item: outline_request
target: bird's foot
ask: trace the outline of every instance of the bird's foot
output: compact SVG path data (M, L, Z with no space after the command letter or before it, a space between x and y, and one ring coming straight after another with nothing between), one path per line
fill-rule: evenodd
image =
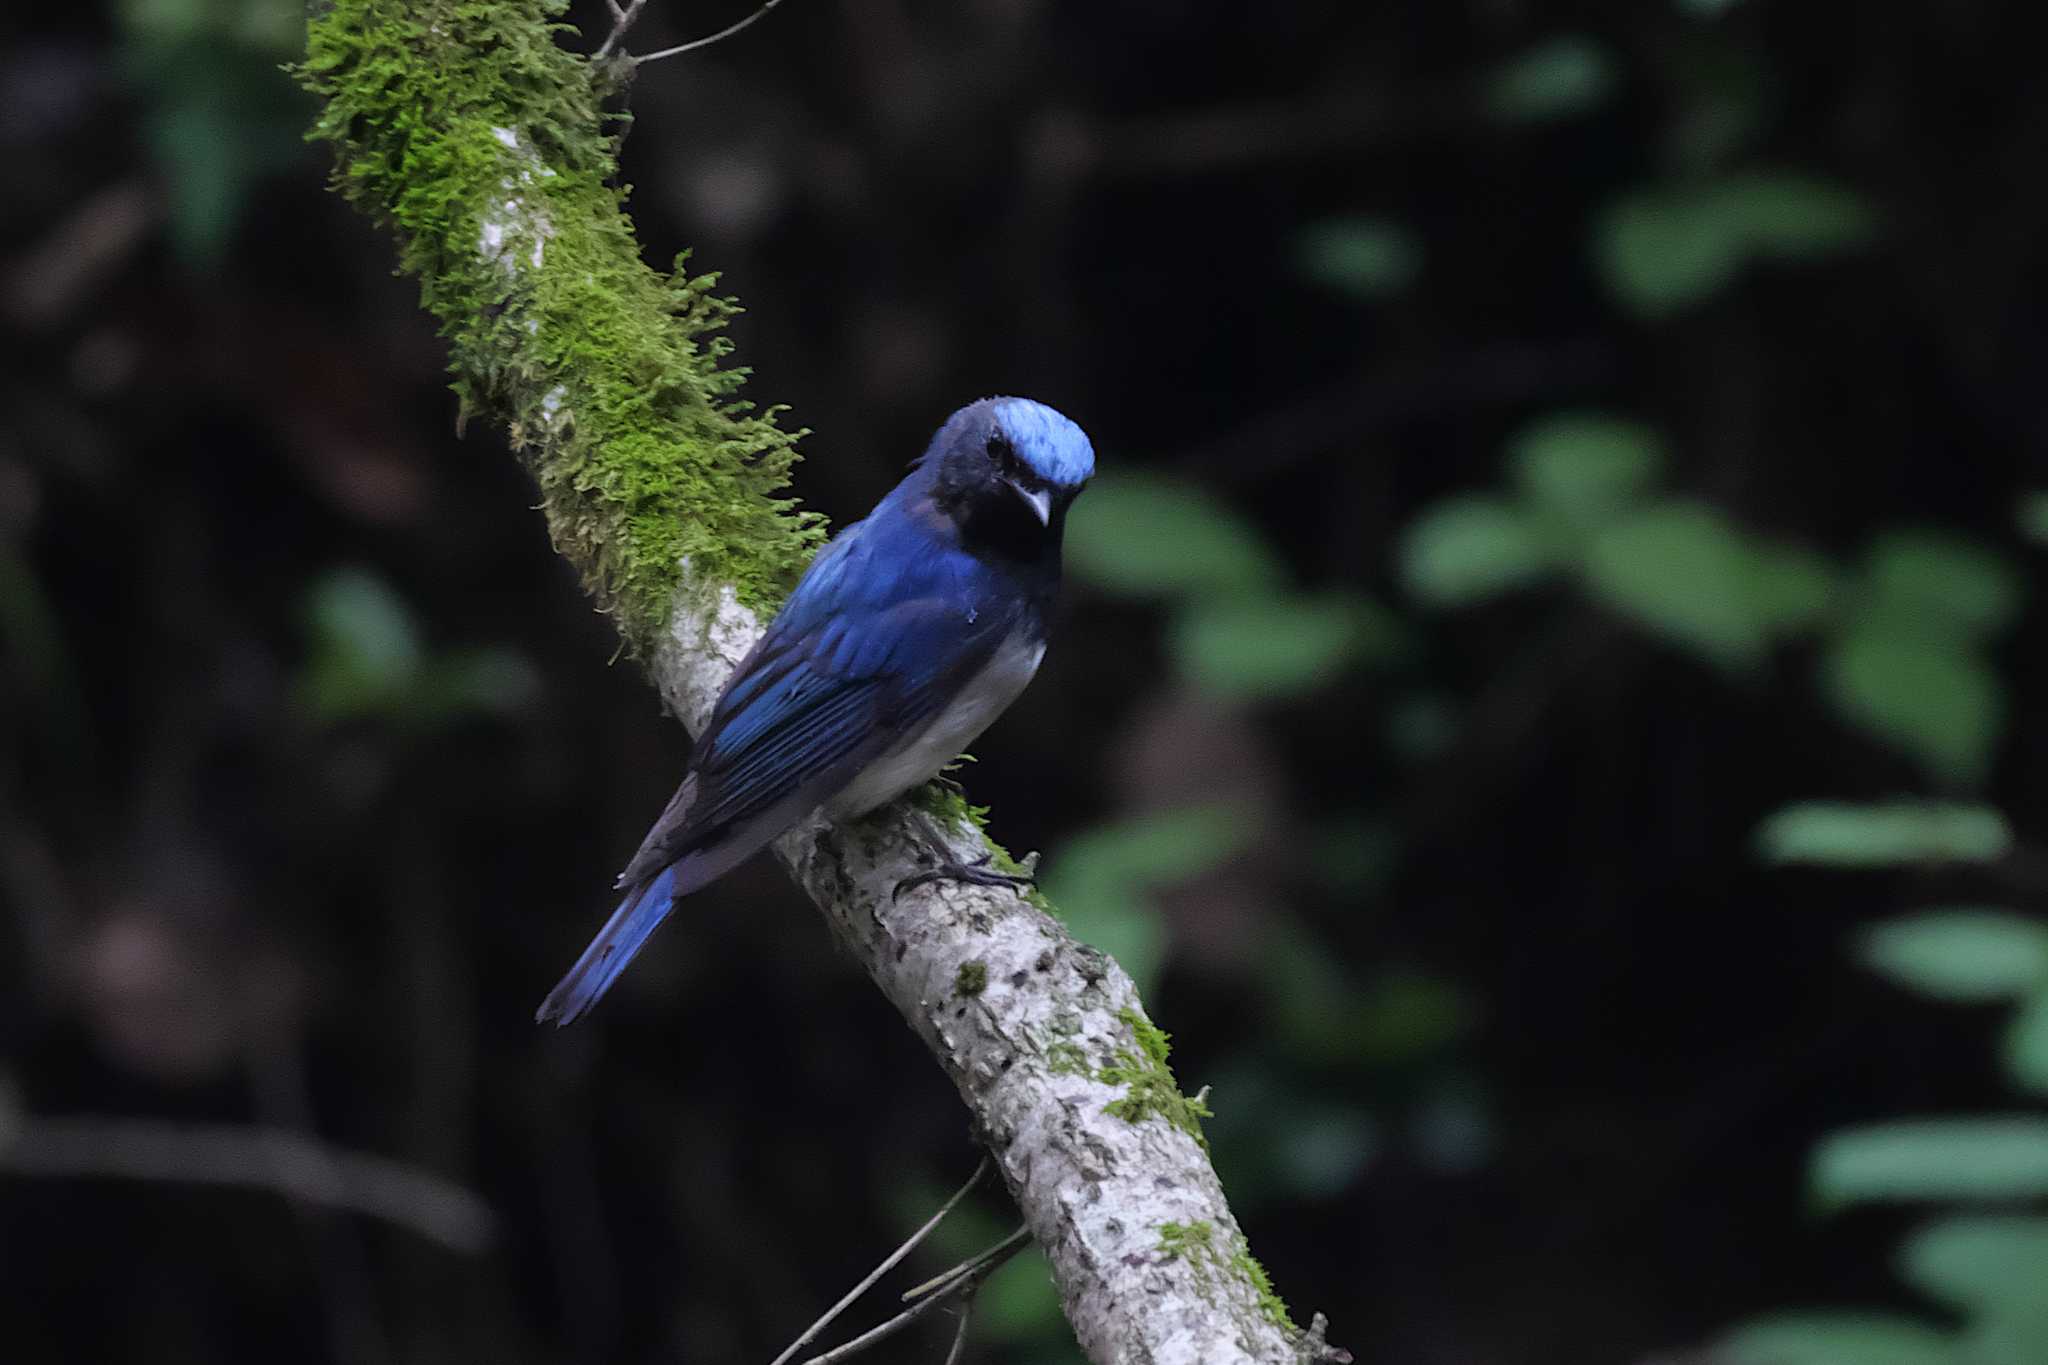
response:
M943 880L990 887L1000 886L1010 888L1021 894L1036 887L1035 877L1028 872L1019 874L998 871L989 866L995 855L988 853L970 863L943 862L932 868L906 877L897 883L892 894L892 901L898 900L908 891L927 884Z

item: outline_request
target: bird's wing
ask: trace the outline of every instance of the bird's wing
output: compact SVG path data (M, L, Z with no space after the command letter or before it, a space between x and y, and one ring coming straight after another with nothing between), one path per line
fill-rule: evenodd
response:
M921 540L877 545L864 524L829 545L721 695L682 786L618 881L623 888L643 882L680 858L718 848L716 856L696 857L678 896L709 880L772 839L805 811L821 804L888 748L929 720L991 657L1015 615L992 600L968 556Z

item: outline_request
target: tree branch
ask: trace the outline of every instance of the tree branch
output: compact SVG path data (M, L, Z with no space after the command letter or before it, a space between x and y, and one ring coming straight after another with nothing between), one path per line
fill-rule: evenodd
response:
M384 1219L461 1253L479 1254L492 1242L496 1220L487 1206L472 1192L429 1172L371 1155L337 1150L288 1129L218 1124L184 1124L137 1118L41 1118L0 1113L0 1172L41 1177L109 1178L269 1189L293 1199Z
M536 476L554 540L642 658L670 708L693 733L819 539L818 523L783 496L795 438L732 397L742 372L719 366L728 346L715 330L731 307L708 293L709 279L661 275L643 265L622 205L590 63L554 43L555 0L338 0L312 22L301 80L325 102L314 133L335 146L339 188L401 236L403 266L420 277L425 304L441 318L464 408L500 421ZM894 885L940 856L968 862L993 849L963 799L934 789L852 826L810 821L777 842L777 855L953 1080L1051 1269L1079 1343L1097 1365L1335 1360L1316 1324L1296 1329L1250 1254L1209 1161L1197 1104L1182 1096L1131 979L1110 958L1070 937L1045 906L1006 890L940 883L893 900ZM948 847L930 848L926 829L940 830Z

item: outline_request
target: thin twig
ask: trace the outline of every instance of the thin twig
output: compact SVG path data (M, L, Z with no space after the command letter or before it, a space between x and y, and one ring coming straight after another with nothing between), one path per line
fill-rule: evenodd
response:
M984 1156L968 1179L926 1223L812 1325L775 1359L772 1365L784 1365L800 1350L811 1342L884 1275L898 1264L929 1235L960 1201L978 1185L989 1169L989 1158Z
M993 1261L999 1264L1009 1258L1029 1237L1028 1227L1020 1227L1002 1241L903 1293L901 1300L906 1303L933 1294L941 1294L962 1279L979 1271Z
M938 1287L903 1312L865 1333L824 1354L810 1358L804 1365L834 1365L901 1331L937 1307L949 1301L957 1293L970 1300L978 1291L982 1283L1028 1240L1028 1229L1021 1228L995 1247L948 1273L951 1278L942 1277Z
M780 4L783 0L766 0L759 8L744 18L713 34L653 53L632 57L635 67L709 46L736 35L756 23Z
M954 1339L945 1359L944 1365L958 1365L963 1355L978 1287L963 1294L960 1304L959 1320Z
M649 0L627 0L623 7L615 0L606 0L614 19L612 29L591 60L600 63L611 57L640 16Z

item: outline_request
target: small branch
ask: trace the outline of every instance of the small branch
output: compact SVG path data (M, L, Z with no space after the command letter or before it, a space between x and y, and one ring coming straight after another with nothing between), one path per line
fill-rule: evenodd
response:
M1021 1227L1000 1242L902 1294L902 1301L907 1303L929 1295L940 1294L952 1287L961 1279L986 1267L991 1269L1009 1259L1029 1238L1029 1227Z
M1030 1240L1028 1229L1020 1229L1002 1243L950 1272L938 1287L903 1312L847 1343L806 1361L804 1365L835 1365L898 1333L941 1305L958 1296L963 1300L963 1320L948 1360L956 1360L964 1336L967 1309L982 1283Z
M759 21L780 4L783 0L766 0L761 6L746 17L711 35L652 53L633 57L632 62L636 66L679 55L715 44L738 34ZM601 50L600 57L606 54Z
M839 1301L815 1322L773 1361L771 1365L783 1365L817 1336L886 1274L898 1264L930 1234L961 1200L981 1182L991 1165L985 1155L969 1178L941 1207L934 1215Z
M944 1365L958 1365L962 1357L972 1316L972 1310L975 1300L975 1293L970 1292L961 1298L959 1318L954 1339L945 1359Z
M488 1206L472 1192L433 1174L376 1156L344 1152L282 1129L223 1125L181 1125L152 1120L20 1118L0 1128L0 1170L26 1176L123 1179L267 1189L289 1198L381 1218L461 1253L479 1254L494 1236L495 1218Z
M622 7L617 0L606 0L613 17L613 28L593 56L592 61L601 64L610 58L636 23L649 0L630 0Z

